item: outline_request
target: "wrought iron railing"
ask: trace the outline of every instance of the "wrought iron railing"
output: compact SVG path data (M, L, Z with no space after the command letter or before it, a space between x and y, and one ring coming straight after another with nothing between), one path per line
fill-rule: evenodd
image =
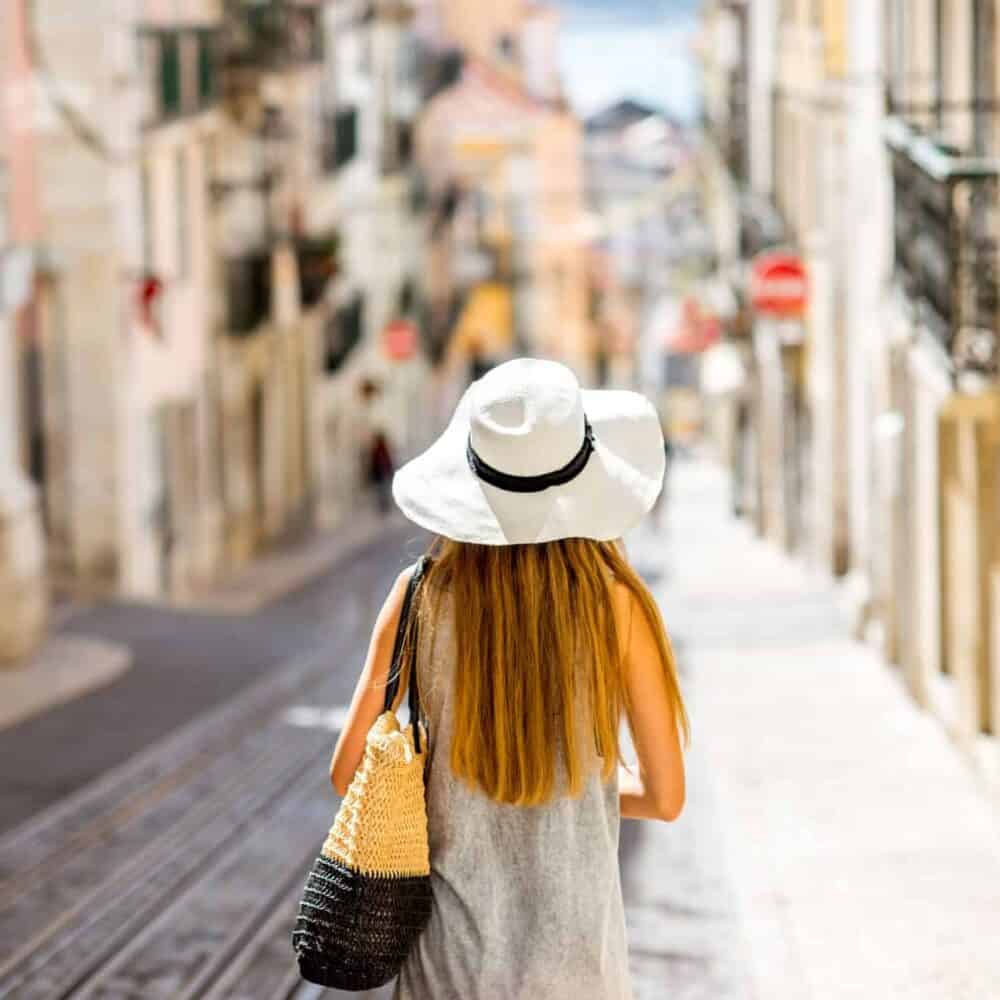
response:
M935 108L911 109L889 118L886 131L894 184L894 236L896 273L902 289L917 308L920 320L948 352L956 368L996 373L998 365L998 335L1000 331L1000 283L998 279L998 224L1000 220L1000 158L969 150L983 147L981 125L971 121L965 130L955 116L960 109L981 116L981 108ZM960 145L952 137L964 137Z

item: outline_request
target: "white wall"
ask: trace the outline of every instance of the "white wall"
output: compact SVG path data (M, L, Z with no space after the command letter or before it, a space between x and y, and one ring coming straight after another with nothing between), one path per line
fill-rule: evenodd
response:
M772 191L773 178L772 117L777 38L777 0L754 0L749 5L749 23L750 47L749 58L750 74L749 87L750 173L751 189L758 194L765 195Z

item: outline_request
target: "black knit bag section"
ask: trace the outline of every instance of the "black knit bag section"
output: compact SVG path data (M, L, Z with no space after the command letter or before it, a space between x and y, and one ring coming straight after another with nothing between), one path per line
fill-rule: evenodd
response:
M292 939L302 977L316 985L348 991L363 991L377 988L391 981L398 973L413 943L426 926L431 913L432 894L429 876L409 877L381 877L361 874L321 855L314 863L302 897Z

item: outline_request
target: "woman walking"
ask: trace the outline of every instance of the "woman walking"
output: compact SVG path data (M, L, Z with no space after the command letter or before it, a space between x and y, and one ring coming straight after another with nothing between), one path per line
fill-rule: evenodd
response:
M641 395L620 391L583 391L567 367L523 358L495 368L468 389L442 438L396 474L392 491L403 513L436 536L420 591L416 670L427 733L426 797L433 901L430 922L409 953L396 986L397 1000L625 1000L632 997L617 852L620 817L673 820L685 801L682 743L690 734L671 651L655 602L626 559L619 539L651 509L662 485L664 449L657 412ZM366 662L330 768L334 786L343 795L362 759L367 733L381 711L394 638L411 569L400 575L377 620ZM627 720L638 758L636 771L620 769L619 724Z

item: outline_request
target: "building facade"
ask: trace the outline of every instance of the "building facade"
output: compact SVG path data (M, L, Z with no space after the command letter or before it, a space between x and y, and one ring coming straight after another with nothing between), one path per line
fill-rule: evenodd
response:
M402 456L419 445L415 416L429 385L416 326L421 234L411 180L413 121L419 109L411 7L407 3L336 4L315 0L287 0L254 8L232 0L134 0L101 8L83 21L54 4L4 0L0 34L4 94L0 122L3 355L2 476L0 586L14 589L0 657L18 655L38 639L47 591L189 599L254 556L315 524L330 528L356 510L368 433L384 425Z
M992 774L998 773L997 543L997 302L995 275L999 150L995 113L998 83L994 71L998 10L993 0L942 0L816 3L717 3L711 10L716 23L727 22L734 39L729 61L707 54L712 141L708 155L723 179L715 181L712 194L722 262L739 246L734 272L746 288L748 263L764 244L801 254L809 276L809 304L803 317L800 390L807 420L803 459L792 463L805 470L797 548L845 580L845 594L859 632L878 642L917 700L940 716L952 735ZM787 545L788 410L790 374L769 375L760 320L750 309L747 323L757 363L749 433L755 453L753 503L764 532ZM746 99L719 97L726 83L746 80ZM749 136L748 155L732 158L732 136ZM777 495L787 504L775 513Z

